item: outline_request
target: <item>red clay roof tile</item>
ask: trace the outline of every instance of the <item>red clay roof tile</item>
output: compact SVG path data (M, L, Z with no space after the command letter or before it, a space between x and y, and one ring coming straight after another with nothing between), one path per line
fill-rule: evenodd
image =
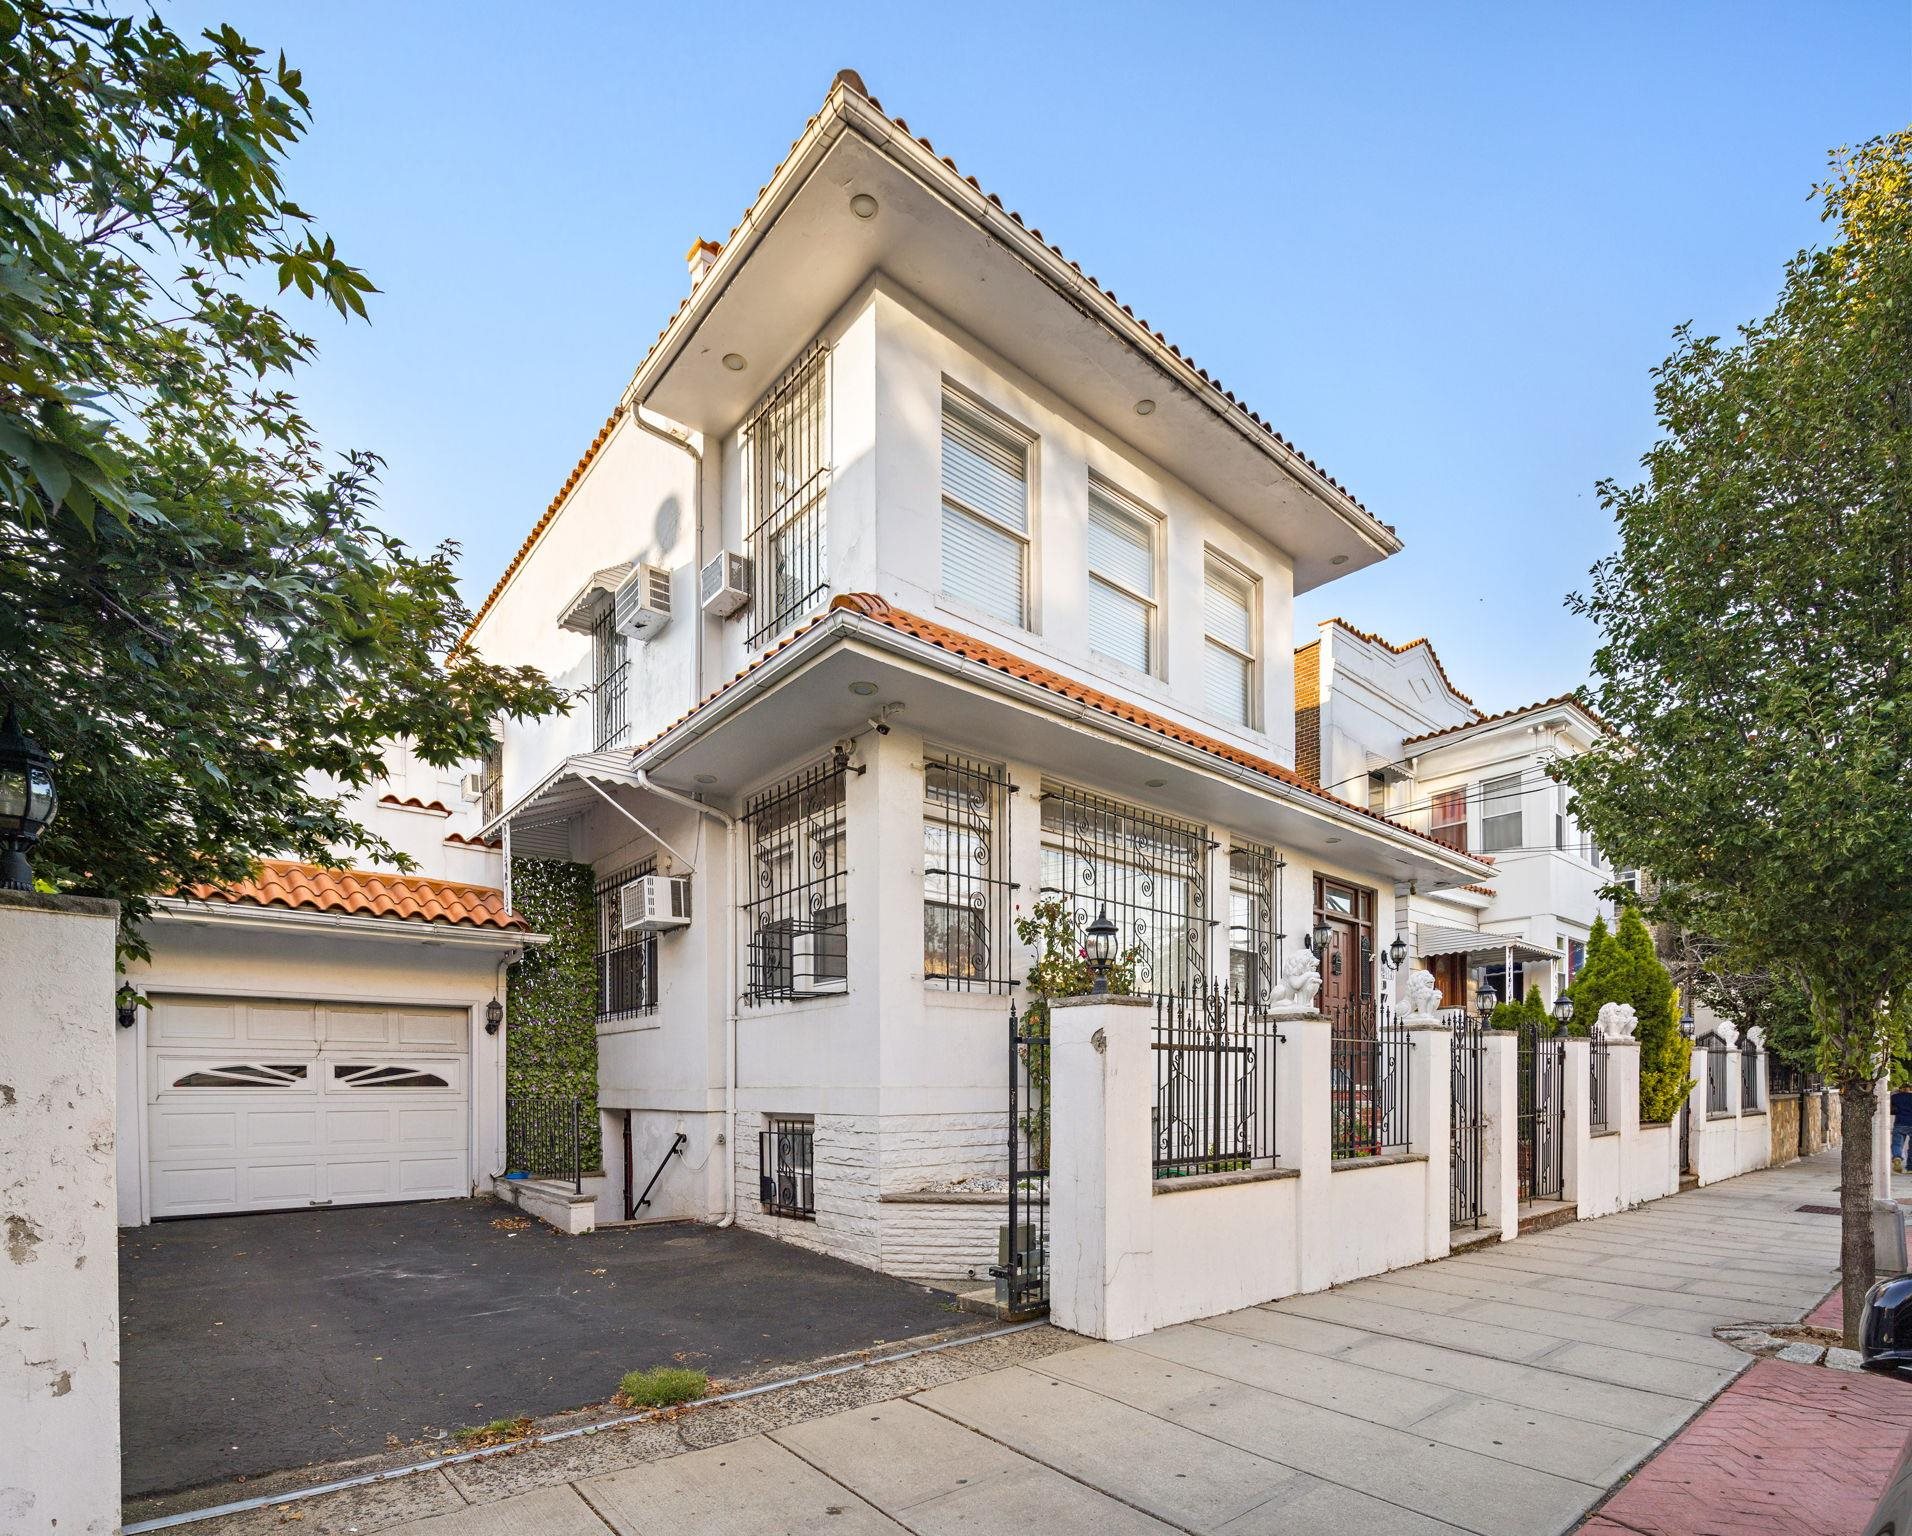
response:
M330 869L298 862L266 860L254 879L223 887L196 884L182 893L196 900L364 916L384 917L506 930L526 930L526 919L505 909L502 891L495 888L409 875Z

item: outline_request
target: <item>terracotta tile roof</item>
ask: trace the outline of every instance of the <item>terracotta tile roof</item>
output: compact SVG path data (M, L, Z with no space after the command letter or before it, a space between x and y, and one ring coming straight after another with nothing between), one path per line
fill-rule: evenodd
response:
M415 810L449 817L452 813L451 808L436 800L426 801L416 796L402 798L390 793L381 796L378 802L381 805L404 809Z
M200 901L402 919L506 930L528 930L526 919L505 909L502 891L495 888L408 875L329 869L299 862L267 860L254 879L225 887L198 885L186 888L183 894Z
M1463 891L1491 897L1497 894L1493 887L1477 884L1470 884L1458 888Z
M1201 366L1114 294L1023 219L1019 212L1005 208L999 196L983 190L973 175L964 175L948 156L939 156L929 138L912 134L905 119L887 114L855 70L839 70L826 94L825 105L839 86L861 97L890 124L913 141L1062 261L1167 351L1190 380L1197 380L1221 394L1235 411L1317 475L1370 521L1394 535L1395 527L1379 520L1355 495ZM621 401L478 609L451 654L455 655L467 642L539 538L627 408ZM817 122L821 113L812 115L723 242L700 240L691 247L727 248L753 216L781 172ZM647 350L646 362L667 336L697 290L685 293Z
M1472 721L1405 739L1403 746L1419 744L1447 735L1470 730L1482 725L1495 724L1527 714L1558 707L1569 706L1578 710L1603 730L1611 729L1573 694L1566 694L1504 711L1491 715L1481 715Z
M1320 646L1318 640L1296 649L1294 659L1296 765L1298 773L1312 784L1320 784Z
M771 658L842 610L1058 695L1287 784L1333 806L1452 853L1429 836L1309 783L1293 770L1083 684L1004 649L896 607L875 594L852 593L835 596L826 612L798 627L688 712L631 752L639 756L759 670Z
M1444 684L1452 694L1470 706L1475 708L1475 701L1455 687L1427 637L1418 637L1403 644L1395 644L1374 633L1360 629L1339 616L1322 621L1337 627L1357 638L1399 655L1416 648L1426 648L1429 660Z
M621 402L610 414L528 535L470 621L451 653L454 658L464 647L479 624L497 600L608 440L618 421L626 412L626 406Z
M489 850L500 850L502 846L501 840L487 839L480 836L469 836L456 831L446 835L443 841L447 845L479 848Z

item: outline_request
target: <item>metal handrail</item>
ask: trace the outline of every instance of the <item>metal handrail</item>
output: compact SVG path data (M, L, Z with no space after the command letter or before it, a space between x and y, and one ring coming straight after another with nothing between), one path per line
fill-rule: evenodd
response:
M688 1139L686 1133L678 1132L671 1146L660 1161L640 1197L626 1213L626 1220L635 1219L636 1211L648 1206L651 1192L671 1157L682 1154Z

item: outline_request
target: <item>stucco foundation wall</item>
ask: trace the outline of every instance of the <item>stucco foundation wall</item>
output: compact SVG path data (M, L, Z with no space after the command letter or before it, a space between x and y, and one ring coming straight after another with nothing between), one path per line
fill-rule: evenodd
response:
M1426 1247L1426 1159L1418 1158L1391 1165L1335 1169L1330 1175L1331 1284L1423 1262L1431 1256Z
M974 1286L987 1283L989 1268L997 1262L999 1229L1008 1221L1007 1197L953 1195L944 1199L888 1195L880 1203L882 1270L887 1273L905 1278Z
M878 1122L875 1116L816 1115L814 1138L815 1220L783 1216L765 1211L759 1197L759 1136L764 1118L760 1112L739 1110L734 1161L737 1225L871 1268L882 1268L878 1176Z
M1578 1172L1580 1181L1578 1207L1582 1219L1612 1214L1622 1209L1627 1202L1622 1186L1622 1133L1616 1129L1592 1134L1586 1147Z
M1155 1328L1230 1311L1293 1294L1298 1290L1297 1199L1300 1179L1284 1178L1210 1188L1156 1192L1149 1206L1153 1232L1152 1283L1149 1322Z
M1772 1159L1771 1150L1772 1140L1768 1114L1761 1112L1745 1112L1738 1118L1735 1148L1734 1173L1739 1174L1770 1166Z
M997 1111L938 1114L885 1115L880 1119L879 1148L882 1189L885 1195L923 1190L962 1178L1006 1178L1008 1121L1006 1108Z
M721 1143L725 1120L721 1112L689 1113L633 1109L631 1113L633 1198L642 1195L654 1172L658 1175L649 1195L650 1205L634 1215L639 1222L718 1219L723 1212L725 1160ZM622 1111L605 1112L605 1157L609 1179L606 1193L615 1195L618 1208L609 1214L600 1206L599 1221L622 1219ZM753 1132L749 1161L752 1203L756 1198L755 1169L756 1152ZM683 1152L664 1161L674 1138L681 1131L687 1138Z
M119 1529L119 1351L115 1195L115 943L117 910L114 903L0 893L0 1426L0 1532L106 1536Z
M1677 1188L1677 1168L1674 1145L1675 1126L1662 1123L1641 1126L1624 1159L1626 1203L1631 1205L1668 1196Z

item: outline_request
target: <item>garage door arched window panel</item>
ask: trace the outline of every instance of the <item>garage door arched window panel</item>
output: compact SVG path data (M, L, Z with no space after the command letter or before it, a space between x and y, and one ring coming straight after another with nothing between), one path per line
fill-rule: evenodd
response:
M1186 995L1207 985L1207 950L1210 925L1207 862L1212 843L1205 828L1065 785L1044 783L1041 804L1041 895L1066 901L1079 934L1105 909L1117 928L1117 950L1139 949L1134 986L1138 995Z
M335 1063L332 1067L333 1085L351 1089L448 1089L455 1086L438 1072L411 1065L383 1063Z
M748 854L742 924L747 946L744 1002L755 1004L839 993L847 991L846 763L833 757L750 797L745 814Z
M305 1063L275 1064L245 1064L198 1066L182 1074L169 1085L174 1088L279 1089L303 1087L307 1081L308 1067Z

